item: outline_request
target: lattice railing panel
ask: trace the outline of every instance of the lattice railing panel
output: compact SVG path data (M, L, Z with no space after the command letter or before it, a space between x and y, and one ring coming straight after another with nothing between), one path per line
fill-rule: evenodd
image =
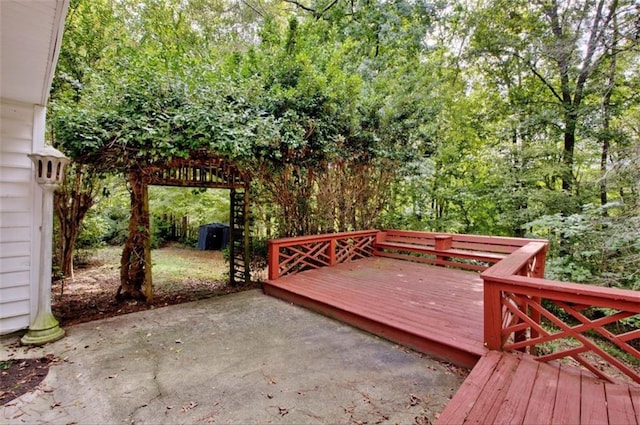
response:
M601 378L611 380L607 368L613 368L640 384L640 330L631 324L640 322L640 305L632 310L608 308L606 301L599 306L592 303L569 302L562 299L547 297L541 299L530 294L512 291L501 290L503 350L526 351L545 362L569 358Z
M324 242L308 243L295 246L288 246L280 251L279 275L283 275L295 273L305 270L318 268L330 265L329 248L330 244L329 240Z
M341 263L356 260L362 258L373 256L373 245L375 241L375 235L366 235L364 236L346 239L336 239L336 263Z
M269 241L269 279L273 280L288 274L297 273L304 270L329 266L366 257L373 255L373 245L377 231L357 231L340 233L279 239Z

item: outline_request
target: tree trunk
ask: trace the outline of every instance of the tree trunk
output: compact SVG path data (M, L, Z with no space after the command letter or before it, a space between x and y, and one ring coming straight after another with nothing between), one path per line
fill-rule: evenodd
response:
M131 198L131 216L128 231L128 235L121 258L121 268L120 273L121 281L116 296L117 300L133 299L151 302L153 295L151 275L150 244L150 224L147 186L144 182L140 170L128 172L128 180Z
M607 165L609 154L611 134L610 136L611 106L611 99L613 91L615 87L616 77L617 52L618 26L617 19L614 15L613 22L614 35L612 38L612 45L610 51L610 60L607 86L604 95L602 103L603 113L602 145L601 152L600 170L601 174L600 189L600 197L601 205L608 204Z
M576 137L576 123L577 119L576 114L572 109L565 114L565 119L564 142L562 159L564 168L562 175L562 189L569 195L571 195L574 188L574 179L573 172ZM564 106L573 109L570 104Z
M59 231L58 258L60 262L59 266L64 277L69 277L73 278L73 256L75 244L80 231L82 221L94 203L94 197L96 188L95 180L92 176L87 175L88 171L84 166L77 164L70 168L71 172L75 174L70 178L66 179L64 184L59 190L55 192L54 201L54 208L59 224Z

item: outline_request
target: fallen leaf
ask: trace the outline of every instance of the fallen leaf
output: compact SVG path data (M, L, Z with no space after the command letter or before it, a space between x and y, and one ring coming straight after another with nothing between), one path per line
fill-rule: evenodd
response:
M414 419L414 423L417 425L431 425L432 423L429 418L428 418L424 416L416 416Z
M198 403L193 401L191 401L186 405L182 406L181 411L181 412L185 412L190 410L198 406Z
M421 400L420 398L413 394L411 394L410 397L410 406L416 406Z

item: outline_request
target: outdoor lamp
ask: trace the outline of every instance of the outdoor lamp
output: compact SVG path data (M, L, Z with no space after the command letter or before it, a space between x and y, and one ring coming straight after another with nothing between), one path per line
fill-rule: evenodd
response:
M40 345L58 340L64 336L64 330L59 327L58 321L53 315L51 309L51 279L52 257L53 205L53 194L65 178L64 168L71 161L55 148L48 146L38 152L28 155L35 167L35 180L43 188L42 209L42 220L40 236L40 264L38 294L38 307L36 317L30 325L28 331L21 340L23 344Z

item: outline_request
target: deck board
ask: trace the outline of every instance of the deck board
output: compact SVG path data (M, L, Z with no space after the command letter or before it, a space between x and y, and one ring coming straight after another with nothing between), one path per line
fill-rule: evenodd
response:
M581 409L581 420L583 423L604 424L608 423L608 419L607 410L602 407L607 405L604 387L604 382L587 378L586 374L582 376L581 389L581 401L580 405ZM584 418L591 418L588 422Z
M640 389L635 384L621 383L605 383L587 372L582 372L573 366L556 363L541 363L526 354L489 352L476 365L438 419L437 424L568 424L638 424L637 406Z
M486 382L484 391L481 392L475 402L473 410L465 419L465 423L474 424L494 423L495 418L502 409L502 405L507 397L507 393L510 382L505 376L512 376L519 363L517 356L501 356L499 362L491 375Z
M537 374L539 363L530 364L521 361L518 366L511 380L506 397L503 402L500 410L494 419L492 423L503 425L522 424L529 404L530 396Z
M605 390L607 402L608 414L609 423L616 424L629 424L633 425L637 423L632 403L629 402L631 396L629 390L629 386L617 384L605 383Z
M552 421L558 383L559 369L550 367L545 364L540 364L529 400L529 404L534 408L527 409L523 423L526 424L551 424Z
M445 424L463 423L474 407L477 399L478 395L483 393L489 379L496 368L501 357L501 353L494 351L490 351L484 356L472 370L456 393L453 400L447 406L455 401L455 408L446 408L438 418L438 423Z
M562 379L558 379L558 384L554 406L553 415L553 423L570 424L576 424L580 423L580 410L575 407L580 405L581 389L581 374L571 372L566 365L562 365L560 371Z
M265 282L263 286L265 293L305 306L335 318L343 320L383 337L437 357L444 358L461 366L472 367L486 351L483 339L483 302L482 281L478 273L458 270L380 257L372 257L321 269L311 270Z

